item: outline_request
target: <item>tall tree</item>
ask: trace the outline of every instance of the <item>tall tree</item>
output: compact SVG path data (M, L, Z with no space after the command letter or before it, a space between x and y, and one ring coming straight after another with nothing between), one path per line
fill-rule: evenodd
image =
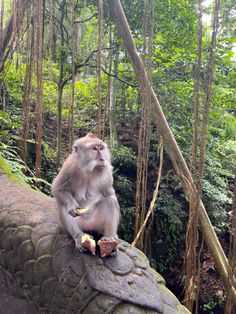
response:
M23 20L29 4L29 0L21 0L17 1L15 0L14 3L12 16L10 18L6 26L2 31L2 41L0 53L1 58L0 59L1 63L0 64L0 73L3 71L4 67L4 63L9 54L12 49L14 43L14 48L17 48L16 47L19 42L20 33L22 33L22 26L24 25ZM18 38L18 40L15 39Z
M30 118L31 102L32 80L33 67L34 51L34 44L35 36L34 21L33 19L31 25L29 28L27 34L27 38L26 45L27 49L26 70L24 81L23 105L22 118L22 126L20 146L20 155L23 160L27 163L28 148L29 132L31 117ZM31 17L28 12L28 15L27 13L28 19L31 19Z
M4 8L4 0L3 0L1 4L0 24L0 66L3 62L3 26ZM1 107L4 108L5 97L4 97L3 80L1 76L0 79L0 102L2 105Z
M98 25L99 30L98 43L97 65L98 85L98 102L97 121L97 133L98 137L101 137L105 135L103 134L102 136L102 56L103 36L103 0L98 0L98 11L99 15L98 19L99 27Z
M49 0L49 15L50 13L49 20L49 49L51 57L53 57L55 55L56 47L56 41L55 26L53 20L55 13L55 5L54 0Z
M184 298L186 307L192 312L193 311L194 301L196 305L196 311L198 307L197 304L198 297L195 288L199 286L198 279L197 255L198 233L198 209L199 205L198 198L193 196L190 203L190 207L186 238L186 254L185 263L186 267L185 288L185 296ZM202 15L203 13L202 0L198 0L198 24L197 47L197 61L195 66L194 77L194 86L193 109L194 122L193 126L192 135L192 151L190 164L190 168L192 175L195 180L198 191L200 193L200 184L199 177L197 174L198 149L199 123L200 97L201 74L202 56Z
M36 129L35 134L36 152L35 169L35 173L37 177L41 177L41 161L42 137L43 117L42 119L43 101L42 78L43 54L43 40L44 18L44 0L35 0L33 6L34 4L34 18L36 22L35 25L36 36L35 40L36 48L35 46L36 64L36 73L37 83L36 98L35 115Z
M201 138L200 153L198 167L199 177L202 178L203 176L205 160L205 153L207 137L208 126L210 107L212 99L212 88L213 78L215 59L216 47L217 41L217 37L219 30L219 19L220 1L216 0L214 2L214 12L212 30L212 36L210 48L209 53L209 58L206 71L206 78L205 87L206 85L205 94L205 99L204 106L203 119L201 133Z
M75 13L74 8L75 6L73 0L70 6L70 16L71 28L70 43L71 63L71 93L68 116L68 152L71 153L73 141L74 139L74 112L75 92L75 55L74 51L75 51L74 39L76 36L74 24L75 20Z
M57 112L57 159L56 161L58 169L60 167L61 159L61 138L62 118L62 101L63 85L64 87L63 80L64 65L65 57L65 47L64 28L64 24L63 26L65 16L66 14L66 0L63 0L60 4L60 21L59 25L60 31L60 49L59 68L59 72L58 91Z

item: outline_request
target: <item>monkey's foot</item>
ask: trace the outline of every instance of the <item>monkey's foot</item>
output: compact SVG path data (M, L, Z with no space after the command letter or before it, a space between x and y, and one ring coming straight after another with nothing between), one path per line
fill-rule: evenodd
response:
M103 237L98 241L99 248L100 246L100 251L101 257L112 256L116 255L118 242L118 239L113 238L109 238Z
M89 251L94 255L96 255L96 243L95 241L90 235L86 234L82 234L80 238L80 243L79 247L80 251L84 252Z

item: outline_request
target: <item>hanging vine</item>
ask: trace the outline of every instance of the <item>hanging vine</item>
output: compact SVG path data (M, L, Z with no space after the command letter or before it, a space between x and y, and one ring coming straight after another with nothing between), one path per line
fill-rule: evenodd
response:
M138 150L137 172L136 189L136 197L135 220L135 238L139 231L141 226L143 225L146 214L147 185L148 169L149 150L150 144L150 113L149 109L150 105L150 96L147 90L142 98L141 116L141 120L139 133ZM151 32L152 28L149 24L150 19L153 6L151 1L145 0L144 3L144 64L148 70L147 71L150 78L150 55L151 51L150 47L151 37L152 39ZM136 246L146 251L144 236L143 232L139 235L139 239L135 243Z

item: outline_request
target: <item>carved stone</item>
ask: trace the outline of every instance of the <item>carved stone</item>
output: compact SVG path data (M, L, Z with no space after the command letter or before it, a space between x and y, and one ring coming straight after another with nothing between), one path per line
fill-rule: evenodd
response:
M0 174L0 266L13 278L17 285L27 298L33 301L40 313L50 313L54 314L77 313L91 314L108 313L121 314L128 313L147 313L180 314L189 313L186 308L182 306L174 295L166 288L164 279L151 268L145 255L124 241L120 241L118 245L118 251L116 256L103 258L81 253L76 249L70 236L62 231L57 220L57 214L53 199L13 181L4 174Z

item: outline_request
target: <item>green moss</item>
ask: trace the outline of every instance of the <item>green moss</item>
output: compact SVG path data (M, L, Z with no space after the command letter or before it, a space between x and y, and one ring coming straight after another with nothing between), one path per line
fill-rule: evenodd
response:
M0 155L0 168L4 174L8 175L14 182L16 182L21 185L28 186L26 182L23 179L12 172L10 167L6 159L5 160L1 154Z
M3 171L4 173L10 176L12 175L12 173L8 164L7 163L7 162L1 155L0 153L0 167Z

